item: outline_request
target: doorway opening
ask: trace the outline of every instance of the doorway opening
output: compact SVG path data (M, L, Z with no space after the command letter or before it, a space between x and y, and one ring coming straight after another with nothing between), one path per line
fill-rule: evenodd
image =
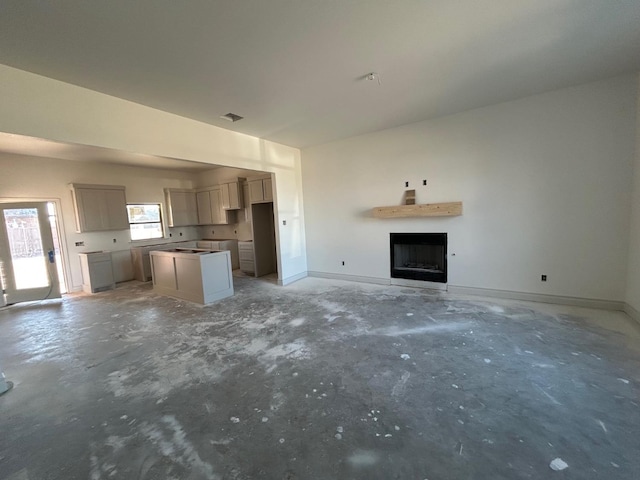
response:
M2 286L1 305L60 297L61 293L66 291L60 234L60 226L55 202L39 202L21 201L20 202L0 203L0 273Z

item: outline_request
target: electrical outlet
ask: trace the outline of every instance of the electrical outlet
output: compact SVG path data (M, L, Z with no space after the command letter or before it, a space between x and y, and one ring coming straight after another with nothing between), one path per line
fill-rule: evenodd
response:
M283 222L283 226L286 226L286 220L283 220L282 224Z
M405 183L405 187L409 187L409 183L407 180Z
M342 266L345 266L345 261L340 262L342 263Z
M75 242L75 246L78 247L84 246L85 245L84 241L77 241L79 242Z
M183 236L183 233L181 232L178 234L181 236Z
M113 242L114 243L118 242L117 241L114 237Z
M543 275L545 274L541 275L541 280L542 282L546 282L547 280L547 275Z
M423 186L426 186L427 185L427 181L425 178L423 181Z

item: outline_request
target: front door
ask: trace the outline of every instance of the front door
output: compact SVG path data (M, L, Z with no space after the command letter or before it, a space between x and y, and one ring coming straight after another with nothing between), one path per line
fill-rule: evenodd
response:
M55 298L60 298L60 290L55 262L55 251L46 202L27 202L23 203L0 203L0 280L4 295L0 297L0 305Z

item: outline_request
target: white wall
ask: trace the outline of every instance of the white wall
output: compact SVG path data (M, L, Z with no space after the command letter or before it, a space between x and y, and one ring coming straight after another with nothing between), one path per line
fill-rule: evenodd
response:
M202 173L196 176L195 181L195 187L205 187L227 182L236 181L238 177L251 177L266 173L262 171L249 170L226 167L221 167L219 168L215 168Z
M635 311L629 312L640 321L640 74L637 78L638 94L636 105L636 140L635 161L633 179L633 189L630 240L628 271L628 277L626 295L626 303L632 307Z
M625 300L626 268L628 246L637 78L631 75L557 91L306 149L302 151L309 271L389 279L389 232L447 232L449 236L449 285L618 301ZM373 219L370 214L372 207L400 204L407 180L416 191L417 203L464 201L464 216L443 218ZM540 282L541 273L548 275L548 283ZM422 179L428 179L428 186L422 187Z
M164 208L163 187L192 188L194 175L171 170L154 169L71 161L6 154L0 153L0 200L13 199L40 199L50 201L59 201L63 226L63 251L70 276L68 289L72 290L81 288L82 278L78 256L79 252L102 250L113 251L117 266L116 271L120 273L118 281L132 278L129 250L131 246L129 230L109 232L76 233L74 212L68 183L124 185L126 189L126 198L129 203L162 203ZM172 235L171 241L194 240L200 236L196 226L169 229ZM164 239L156 239L145 243L163 243ZM84 246L76 247L75 242L84 242Z
M279 273L283 282L307 271L299 150L185 118L6 66L0 64L0 96L2 103L0 110L0 131L57 141L110 148L130 152L162 156L274 173L277 192L274 204L278 221L277 235L279 250ZM288 220L284 227L281 220Z

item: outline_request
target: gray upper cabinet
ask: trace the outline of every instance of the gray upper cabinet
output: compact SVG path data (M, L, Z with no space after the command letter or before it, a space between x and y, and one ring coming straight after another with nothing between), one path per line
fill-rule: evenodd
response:
M121 186L81 184L70 184L76 220L76 232L106 231L125 230L130 228L126 207L125 187Z
M167 226L173 227L197 225L199 223L196 196L196 193L192 190L186 189L182 189L164 188L165 197L165 201L167 212Z
M269 178L263 179L263 187L264 201L267 202L272 202L273 200L272 178L271 180L270 176Z
M242 196L240 190L240 186L239 182L230 182L221 185L222 207L225 210L238 210L243 207Z
M251 222L251 207L250 194L249 185L246 181L242 183L242 189L244 204L244 218L245 222Z
M202 191L196 193L197 205L197 209L198 225L212 225L212 213L211 208L210 195L209 191Z
M198 222L199 225L211 225L230 224L227 211L223 208L222 189L220 186L215 186L203 191L197 192L196 197L197 204Z
M209 191L210 197L211 214L212 218L212 224L224 224L228 223L226 213L223 208L222 196L222 192L220 187L216 187Z
M266 177L254 178L248 179L250 199L251 203L256 203L273 202L273 193L271 176Z

